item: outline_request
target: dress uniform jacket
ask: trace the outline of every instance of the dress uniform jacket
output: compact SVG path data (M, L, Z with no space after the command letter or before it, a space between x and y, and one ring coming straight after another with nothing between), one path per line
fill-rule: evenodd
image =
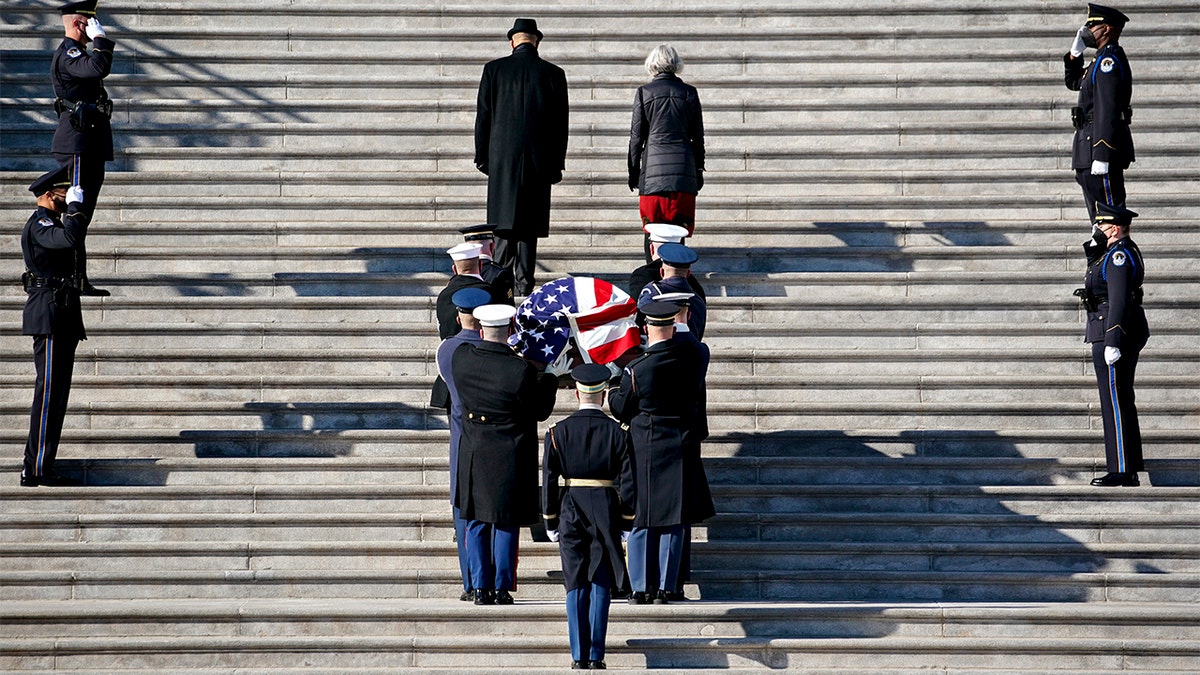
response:
M628 156L628 168L630 176L639 178L639 191L641 195L680 192L696 195L700 188L698 175L704 168L704 133L700 100L696 89L673 74L663 73L638 89L634 100Z
M51 79L55 96L70 102L69 106L79 103L92 105L109 99L102 80L111 72L115 43L104 37L97 37L93 42L93 49L89 53L84 44L66 37L52 56ZM107 161L113 160L113 141L109 116L100 114L93 108L85 113L88 123L94 123L94 128L78 130L72 125L70 111L64 111L59 117L51 148L51 152L69 155L97 154Z
M475 128L475 162L488 176L488 222L494 224L496 234L507 238L525 240L549 236L550 185L559 180L564 169L568 137L568 110L567 81L561 68L539 57L536 47L527 43L516 47L510 56L489 62L484 68L478 94Z
M494 301L506 304L514 304L514 297L515 279L512 270L496 263L490 259L482 259L481 271L480 275L490 288Z
M513 305L513 300L510 289L507 297L498 294L497 289L478 276L463 274L457 274L450 279L447 285L438 295L435 306L439 337L443 341L458 334L461 328L457 321L457 309L453 302L453 295L461 289L476 287L488 291L492 298L492 303ZM450 396L443 378L439 374L431 389L430 406L446 410L450 408Z
M78 340L86 339L79 292L71 283L75 273L75 253L77 242L85 236L88 218L79 211L80 205L73 202L63 218L41 206L30 217L23 228L21 243L26 269L35 276L49 281L39 287L29 288L23 315L22 333L27 336L47 335Z
M637 505L634 526L639 528L662 527L699 522L713 515L714 510L706 481L700 482L689 457L700 457L702 399L705 365L699 348L693 342L673 339L656 343L625 367L619 389L611 394L610 405L616 417L630 426L634 452L637 490Z
M641 291L647 284L662 279L662 261L658 259L637 268L631 273L627 289L628 294L633 298L638 298ZM690 292L694 293L702 299L706 301L706 293L695 275L689 274L687 278L690 288Z
M454 505L457 486L457 468L462 429L462 412L461 401L453 377L451 366L454 353L464 344L478 345L484 342L478 331L463 329L456 335L446 339L439 345L435 358L439 379L447 393L448 424L450 432L449 459L450 501Z
M689 283L690 275L686 278L673 277L669 279L659 279L651 282L641 289L637 298L637 304L639 308L654 302L653 298L663 294L680 292L684 293L693 292ZM689 303L689 310L688 327L696 339L702 341L706 325L706 300L697 294Z
M1078 170L1090 169L1093 161L1110 162L1110 169L1123 170L1135 161L1134 147L1130 130L1130 107L1132 92L1132 75L1123 49L1118 44L1109 44L1098 51L1093 62L1085 69L1082 58L1071 58L1069 54L1064 57L1066 87L1079 92L1078 105L1083 116L1083 127L1075 131L1072 155L1073 167Z
M609 566L615 588L626 588L626 572L620 534L632 525L636 497L630 437L626 429L600 410L582 409L547 429L544 444L542 486L542 507L547 529L558 530L565 584L568 591L586 586L594 580L602 565ZM614 487L560 487L559 477L566 479L589 479L612 482Z
M462 434L459 445L456 505L464 519L509 526L531 525L539 519L537 422L549 418L556 400L557 378L538 371L504 344L485 342L478 345L462 345L452 356L451 369L462 406Z
M1085 276L1085 287L1095 300L1094 311L1089 311L1085 339L1089 343L1103 342L1105 346L1120 348L1123 353L1140 351L1148 340L1149 330L1142 302L1142 286L1144 279L1144 266L1140 250L1130 238L1125 237L1110 245L1105 255L1090 264Z

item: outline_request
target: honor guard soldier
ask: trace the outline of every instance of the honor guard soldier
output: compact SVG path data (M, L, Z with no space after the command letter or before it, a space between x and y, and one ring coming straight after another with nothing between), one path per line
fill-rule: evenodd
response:
M653 301L653 297L667 293L694 293L690 281L691 277L690 268L698 259L698 254L692 249L682 244L663 244L658 249L658 254L662 263L661 279L649 283L641 289L637 298L639 309ZM703 340L706 323L706 302L698 293L689 302L688 325L697 340Z
M450 501L452 507L458 556L463 585L463 592L459 600L466 601L473 599L466 548L466 520L462 518L456 504L458 454L462 430L462 407L452 374L453 353L464 344L479 345L482 341L479 322L473 315L474 309L490 303L491 295L483 288L465 288L454 293L452 300L458 313L458 322L461 328L459 333L443 341L436 352L436 365L440 380L445 386L449 400L448 423L450 434L449 461Z
M639 267L631 273L627 289L628 295L636 299L646 285L662 278L662 262L658 254L658 247L667 243L681 243L688 235L687 229L678 225L658 223L649 223L645 228L649 242L651 261L647 264ZM694 276L688 275L688 282L691 287L690 291L705 299L707 295L698 281Z
M460 332L459 313L452 299L458 291L468 288L479 288L488 292L491 298L491 289L480 275L480 254L482 247L479 243L461 243L445 251L453 261L453 275L445 287L438 294L435 304L435 311L438 327L439 340L445 341ZM439 374L432 386L430 400L430 407L448 410L450 406L450 396L443 378Z
M524 360L507 345L516 309L510 305L492 305L479 306L473 313L481 325L482 342L477 345L463 344L453 353L451 363L453 381L462 406L462 431L459 446L455 505L467 523L466 549L475 604L513 604L511 590L515 590L519 527L532 525L539 520L537 423L551 416L557 393L557 377L543 373L544 365Z
M1137 473L1144 469L1140 429L1135 405L1134 378L1139 354L1150 336L1142 303L1145 268L1140 251L1128 234L1132 220L1137 214L1125 208L1098 204L1097 209L1097 226L1107 238L1107 252L1089 264L1085 278L1085 287L1076 293L1081 296L1087 310L1086 341L1092 344L1092 358L1099 387L1106 452L1107 474L1092 481L1095 486L1139 486Z
M112 104L102 82L111 72L115 43L107 37L105 29L96 17L97 0L60 5L65 36L52 57L50 71L53 90L56 96L55 109L58 119L51 150L58 164L69 167L72 182L83 190L85 197L80 211L91 221L105 176L105 162L113 160L113 143L111 125ZM85 242L81 239L77 244L78 263L74 275L83 295L108 296L109 292L92 286L87 278ZM86 48L87 42L93 43L91 53Z
M632 526L636 493L628 428L606 415L602 410L610 371L600 364L585 364L571 370L580 410L548 428L544 442L542 490L542 509L548 536L560 545L573 669L604 669L605 645L612 590L626 587L626 573L621 534Z
M82 316L79 290L73 283L78 245L86 235L88 218L81 208L85 197L80 187L71 185L68 166L40 176L28 189L36 196L38 208L27 220L21 235L21 244L26 270L22 277L27 296L21 333L32 336L36 378L30 426L20 484L29 487L41 485L76 485L78 481L59 476L54 466L70 391L76 347L86 337Z
M672 339L678 306L667 303L653 303L644 307L648 343L644 353L625 367L619 389L611 395L610 406L617 419L629 425L633 444L637 495L634 526L629 539L629 568L632 591L630 604L667 604L669 592L676 591L682 553L684 526L704 520L715 513L705 480L702 484L690 469L690 457L699 457L701 414L703 395L704 361L695 343Z
M495 249L494 225L488 224L480 224L460 229L466 243L479 243L482 247L480 255L481 265L480 275L492 288L492 293L498 302L513 303L515 282L512 271L507 268L496 263L493 258Z
M1092 224L1096 223L1096 203L1124 207L1126 197L1123 172L1135 161L1134 147L1130 130L1131 117L1132 75L1126 56L1118 41L1129 18L1118 10L1095 4L1089 4L1086 22L1079 30L1068 53L1063 56L1066 88L1079 93L1077 106L1072 109L1072 121L1076 130L1073 139L1072 161ZM1086 47L1096 48L1095 58L1086 68L1082 56Z

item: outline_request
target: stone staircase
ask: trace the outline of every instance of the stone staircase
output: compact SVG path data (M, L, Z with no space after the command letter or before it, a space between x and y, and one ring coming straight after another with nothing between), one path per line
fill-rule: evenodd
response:
M1149 473L1141 489L1095 490L1086 483L1104 469L1098 402L1074 290L1082 279L1086 217L1069 165L1071 93L1062 87L1059 61L1085 3L1013 0L983 7L903 0L881 9L820 0L736 5L720 0L656 7L620 0L524 7L547 35L542 54L565 68L571 88L572 132L565 183L555 188L552 237L540 248L541 279L581 273L621 282L639 261L636 198L623 187L627 121L644 54L661 41L678 46L705 104L709 170L694 241L710 303L710 439L703 450L719 514L696 533L692 602L660 607L613 606L608 665L625 670L865 672L1197 672L1200 664L1200 242L1193 234L1200 170L1200 17L1182 0L1128 2L1125 46L1134 67L1138 161L1127 176L1138 241L1149 263L1146 303L1153 337L1140 362L1138 391ZM18 0L0 9L0 206L7 224L0 243L0 461L0 533L0 670L87 673L558 672L569 661L556 548L537 531L524 536L517 606L479 608L459 602L447 492L446 418L426 408L436 342L431 298L444 283L456 227L482 219L486 186L471 165L475 89L483 63L506 52L502 36L517 11L486 4L107 2L100 8L119 49L108 88L117 102L117 148L89 242L93 278L114 296L85 302L89 340L81 344L59 467L88 484L68 489L16 487L33 375L28 338L19 336L19 226L32 208L24 186L50 166L47 57L59 39L42 4ZM565 392L553 420L572 410Z

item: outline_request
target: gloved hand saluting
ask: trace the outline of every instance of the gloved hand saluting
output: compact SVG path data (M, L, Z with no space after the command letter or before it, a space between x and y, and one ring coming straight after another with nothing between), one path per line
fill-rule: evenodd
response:
M66 196L66 203L70 204L75 203L82 203L84 194L82 189L79 185L75 185L68 189Z
M1104 358L1107 365L1111 366L1117 362L1121 357L1120 349L1116 347L1106 346L1104 353Z
M88 19L85 32L89 39L93 40L98 37L107 37L104 28L101 23L94 17Z
M1086 44L1084 40L1084 32L1090 32L1090 30L1087 26L1083 26L1078 31L1072 43L1070 50L1071 56L1077 58L1081 56L1086 48Z
M1109 163L1104 161L1094 160L1090 171L1092 175L1105 175L1109 173Z

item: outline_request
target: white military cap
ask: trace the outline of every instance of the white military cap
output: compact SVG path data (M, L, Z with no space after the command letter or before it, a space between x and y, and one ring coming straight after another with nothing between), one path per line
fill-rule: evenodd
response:
M446 251L453 260L465 260L477 258L481 256L482 245L478 243L468 242L464 242L451 248Z
M684 292L672 292L653 296L652 299L657 302L665 302L681 306L689 306L691 299L696 296L694 293Z
M645 231L649 234L650 242L663 243L681 243L688 235L687 229L679 225L660 223L650 223L645 226Z
M475 308L472 314L475 318L479 320L481 325L485 327L500 327L509 325L517 310L514 306L499 304L490 304Z

